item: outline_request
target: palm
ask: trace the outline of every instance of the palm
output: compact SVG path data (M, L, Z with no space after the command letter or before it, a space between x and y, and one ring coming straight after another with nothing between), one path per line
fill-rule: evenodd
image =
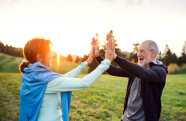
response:
M93 53L94 57L100 56L99 55L99 51L98 40L96 40L93 36L92 43L91 41L92 49L95 51Z
M115 55L115 44L114 43L112 34L109 33L107 36L107 39L108 43L104 46L105 48L105 57L106 57L112 61L115 57L116 53Z

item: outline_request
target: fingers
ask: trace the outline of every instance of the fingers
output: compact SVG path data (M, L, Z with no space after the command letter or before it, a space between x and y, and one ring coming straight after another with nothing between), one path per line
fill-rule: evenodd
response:
M115 45L114 41L111 41L110 45L111 43L111 49L112 51L115 50Z
M91 44L93 48L95 45L95 38L93 36Z
M104 51L105 49L105 53L107 56L107 58L112 59L114 54L115 54L115 46L113 37L112 33L110 33L106 35L107 40L107 44L103 45ZM91 42L92 48L90 53L90 57L91 55L94 59L94 57L98 57L99 55L99 48L98 39L99 41L98 36L94 37L93 37Z
M114 39L113 41L113 36L110 32L108 35L107 33L107 39L108 43L107 43L109 48L112 50L116 49L115 48Z
M112 34L110 33L106 35L108 36L106 37L108 41L111 39L112 39Z
M103 45L105 51L109 49L107 44L105 45Z
M92 57L98 57L99 55L99 47L95 38L94 36L92 39L91 46L92 44L92 48L90 54Z
M106 58L112 61L114 57L115 51L115 46L113 38L113 36L110 32L108 35L107 33L107 43L108 44L104 45L105 55Z
M96 48L98 46L99 47L98 43L98 39L94 37L93 36L91 44L93 48Z
M92 48L90 52L90 55L93 56L94 54L94 48Z
M105 58L110 60L111 62L113 59L113 52L110 50L109 50L107 45L105 45L106 50L105 51Z
M93 60L94 57L93 52L94 52L94 48L92 48L88 57L87 62L89 64L91 64Z
M109 41L113 39L113 35L110 33L108 34L107 35L107 40Z
M99 50L99 46L97 46L96 45L95 50Z

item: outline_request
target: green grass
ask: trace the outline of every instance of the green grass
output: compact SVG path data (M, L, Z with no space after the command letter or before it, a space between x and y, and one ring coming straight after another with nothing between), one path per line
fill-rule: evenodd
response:
M18 73L19 71L19 64L22 60L22 58L10 56L2 53L0 53L0 72L5 72L14 73Z
M123 78L115 77L107 75L102 75L90 88L73 92L72 99L71 107L70 116L71 121L111 121L118 121L122 115L123 106L123 102L125 95L127 83L127 78ZM180 74L178 75L168 75L166 85L162 97L162 110L161 117L160 121L186 121L186 74ZM0 73L0 121L13 121L18 120L19 112L19 94L21 82L21 74L15 73ZM85 76L85 74L81 74L79 77Z
M16 57L7 55L8 54L0 53L0 72L11 73L19 73L19 65L23 59L23 58ZM79 65L79 64L72 62L64 61L60 63L58 63L54 61L53 62L51 68L54 71L59 73L63 73L63 74L73 69ZM88 72L88 68L87 68L81 73L86 73Z
M162 110L162 115L161 117L162 121L176 121L174 120L181 121L186 121L186 74L181 74L177 75L169 75L167 78L167 82L163 93L162 104L163 109Z

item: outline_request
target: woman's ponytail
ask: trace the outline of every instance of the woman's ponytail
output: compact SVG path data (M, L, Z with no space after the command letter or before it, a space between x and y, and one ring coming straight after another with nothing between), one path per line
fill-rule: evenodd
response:
M25 59L20 63L19 67L19 71L22 73L25 72L23 71L25 67L26 67L31 63L27 60Z

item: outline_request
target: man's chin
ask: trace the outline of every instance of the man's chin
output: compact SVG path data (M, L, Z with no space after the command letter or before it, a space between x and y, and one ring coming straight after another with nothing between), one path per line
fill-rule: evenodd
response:
M146 63L145 61L141 62L138 62L138 65L142 66L140 67L145 67Z
M143 63L144 62L138 61L138 65L140 65L140 67Z
M138 65L141 65L139 66L144 67L144 64L142 63L138 63Z

